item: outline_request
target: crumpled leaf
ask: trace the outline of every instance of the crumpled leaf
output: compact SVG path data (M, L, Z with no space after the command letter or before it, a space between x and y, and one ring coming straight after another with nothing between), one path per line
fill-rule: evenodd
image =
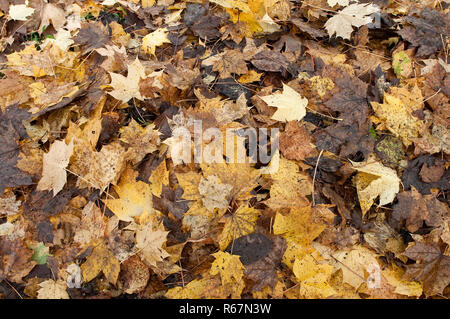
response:
M378 162L369 160L368 162L358 163L352 163L354 168L358 171L358 173L355 179L360 204L363 215L369 210L377 197L379 197L379 207L390 203L394 200L396 195L399 191L400 180L394 170L384 166Z

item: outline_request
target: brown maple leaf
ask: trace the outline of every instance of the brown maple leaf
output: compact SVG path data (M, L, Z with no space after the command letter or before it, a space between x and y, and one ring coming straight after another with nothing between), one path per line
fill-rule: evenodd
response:
M83 24L78 34L74 39L77 44L81 45L84 53L88 53L95 49L103 47L106 44L110 42L110 38L109 33L106 27L100 22L88 22Z
M18 157L20 152L18 143L19 139L27 136L25 129L21 121L28 118L29 113L15 107L9 107L4 112L0 111L0 177L0 194L2 195L6 187L14 187L24 185L30 185L32 181L29 175L17 168Z
M408 265L405 277L410 280L421 281L423 282L423 289L426 296L428 297L442 294L444 289L450 284L450 257L443 254L441 252L436 246L422 243L416 243L414 246L407 248L404 254L409 258L416 261L416 264Z
M404 225L407 230L413 233L420 229L425 221L429 227L438 227L442 225L444 220L449 218L448 210L446 205L438 200L432 195L426 195L424 196L417 191L413 186L410 191L402 192L397 195L398 203L393 207L392 220L395 228L399 229Z
M301 161L305 159L309 155L310 155L313 149L310 143L310 137L304 126L300 125L298 121L291 121L286 124L285 130L280 136L280 150L284 157L288 159L293 160Z
M410 15L403 19L415 27L407 26L398 32L402 37L404 39L411 43L418 48L416 55L418 57L422 57L430 55L434 53L438 50L442 50L447 37L450 35L450 12L445 14L433 9L427 8L423 8L418 17Z

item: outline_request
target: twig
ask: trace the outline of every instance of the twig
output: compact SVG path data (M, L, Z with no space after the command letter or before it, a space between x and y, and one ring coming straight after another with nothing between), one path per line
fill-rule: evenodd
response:
M315 190L315 182L317 169L321 156L323 152L323 150L321 150L317 159L314 171L312 186L312 205L314 208L315 204L315 194L314 196Z

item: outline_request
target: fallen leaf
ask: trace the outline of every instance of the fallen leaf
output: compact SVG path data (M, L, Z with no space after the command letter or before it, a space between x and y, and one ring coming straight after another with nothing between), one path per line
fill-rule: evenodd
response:
M51 279L47 279L49 280L44 281L39 284L40 288L37 295L37 299L70 299L70 298L67 292L65 283L64 282L56 281Z
M109 248L103 243L101 243L94 247L91 254L87 257L86 261L81 266L81 268L84 282L89 282L95 278L101 271L105 276L106 280L112 284L115 284L118 278L120 270L120 264Z
M60 192L63 188L66 182L67 177L66 168L69 163L70 158L73 152L74 145L72 140L68 145L63 141L55 141L51 146L48 153L44 154L43 159L43 166L42 177L38 184L38 190L53 190L53 194L54 196Z
M332 17L325 23L325 27L329 35L333 36L335 33L337 37L341 37L344 39L350 39L351 35L353 31L353 27L360 27L367 24L371 23L373 19L369 15L379 11L378 7L372 4L363 4L353 3L342 10L338 11L338 13Z
M365 163L352 163L354 168L358 171L358 173L355 180L360 204L363 215L369 210L377 197L379 197L379 207L390 203L394 200L396 195L399 191L400 180L394 170L384 166L378 162L372 162L370 161Z
M303 97L293 89L287 85L283 83L283 93L278 92L273 94L269 96L263 96L260 98L270 106L273 106L278 108L272 117L273 119L284 122L297 120L298 121L302 119L306 114L306 107L308 103L307 99Z

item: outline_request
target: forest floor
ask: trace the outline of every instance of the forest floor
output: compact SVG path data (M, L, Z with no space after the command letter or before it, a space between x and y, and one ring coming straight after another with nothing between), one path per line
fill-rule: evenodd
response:
M293 298L450 298L449 136L450 94L449 58L450 2L435 0L305 0L127 0L48 0L0 0L0 298Z

